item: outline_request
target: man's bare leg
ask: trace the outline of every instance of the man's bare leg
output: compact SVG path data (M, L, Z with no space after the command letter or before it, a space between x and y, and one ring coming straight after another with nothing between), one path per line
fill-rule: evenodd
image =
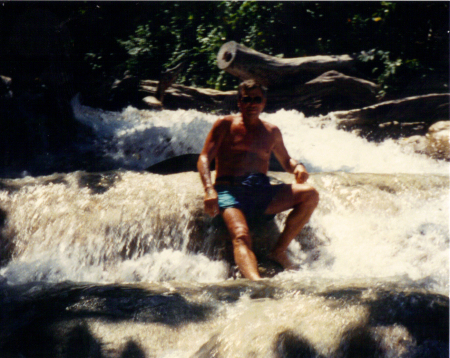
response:
M223 211L222 215L232 239L234 258L237 265L243 276L251 280L260 280L261 278L259 274L256 257L252 250L252 244L247 222L245 217L241 210L234 208L228 208Z
M303 184L292 184L282 188L270 204L265 213L268 214L275 214L293 208L286 220L285 227L280 236L275 246L269 255L270 258L276 261L286 269L294 269L295 266L287 255L286 250L291 242L300 232L309 220L319 201L319 194L313 187Z

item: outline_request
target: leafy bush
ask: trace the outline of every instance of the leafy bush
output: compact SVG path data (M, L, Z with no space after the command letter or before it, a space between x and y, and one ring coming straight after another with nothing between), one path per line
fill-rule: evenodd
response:
M222 44L232 40L269 55L287 58L323 54L354 54L358 58L363 77L381 84L381 95L400 93L410 78L433 73L442 73L442 78L448 78L449 4L445 2L262 2L254 1L154 2L70 2L64 5L47 3L69 19L67 23L74 37L72 46L76 63L84 65L103 76L120 76L126 70L143 79L158 79L162 70L172 67L185 60L187 65L177 81L182 84L220 89L234 89L238 80L217 68L216 56Z

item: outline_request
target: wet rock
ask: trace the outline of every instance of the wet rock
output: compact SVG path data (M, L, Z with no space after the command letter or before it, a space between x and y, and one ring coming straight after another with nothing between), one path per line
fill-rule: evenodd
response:
M450 121L440 121L429 127L427 134L423 136L417 135L399 140L398 143L404 147L412 148L413 151L417 153L425 154L435 159L450 161L450 150L449 143L450 125Z
M146 171L157 174L172 174L185 172L190 171L197 171L197 162L199 157L199 153L195 154L185 154L173 157L154 164L146 169ZM284 170L272 153L270 161L269 168L270 171L284 172ZM210 166L210 170L214 170L215 166L215 161L213 160Z
M145 96L142 101L150 108L153 109L162 109L163 107L162 103L155 97L153 96Z
M7 212L0 207L0 266L5 265L12 257L14 252L15 246L13 238L16 233L12 230L5 230L4 227L6 226L7 216Z
M372 105L378 102L377 95L379 88L375 83L359 78L343 74L337 71L332 70L326 72L304 84L290 87L283 87L269 90L268 95L267 111L276 111L282 109L293 109L301 111L307 116L324 115L331 111L347 110Z
M278 358L306 358L315 357L318 355L314 348L308 340L292 331L289 330L284 332L280 333L276 339L275 348L275 356Z
M401 139L398 142L401 146L406 147L412 148L413 151L417 153L425 153L427 149L428 143L428 139L424 136L419 135L415 135L413 136Z
M3 319L0 331L0 348L4 357L130 357L159 356L168 351L194 351L190 358L223 357L270 357L274 358L301 357L356 357L360 358L417 357L425 358L448 357L448 297L421 290L412 290L379 282L375 285L358 283L336 278L333 283L317 279L311 287L306 282L272 281L257 283L244 280L223 282L215 284L144 284L132 286L128 284L83 284L70 282L54 284L50 283L0 287L0 307ZM223 305L236 314L224 314ZM223 299L232 296L234 300Z
M188 171L197 171L197 162L200 154L185 154L183 155L177 156L164 160L153 165L148 168L147 167L147 171L157 174L171 174L180 173ZM213 166L211 165L210 169L212 170Z
M410 97L398 100L384 102L364 108L330 113L324 119L329 119L333 118L337 120L338 128L349 131L358 131L360 135L370 140L381 141L387 138L392 138L396 139L418 135L425 135L430 127L436 122L448 120L449 116L449 94L429 94L427 95Z
M430 146L428 147L429 155L437 159L443 159L450 160L449 136L450 132L450 121L441 121L434 124L429 128L427 136L429 140Z

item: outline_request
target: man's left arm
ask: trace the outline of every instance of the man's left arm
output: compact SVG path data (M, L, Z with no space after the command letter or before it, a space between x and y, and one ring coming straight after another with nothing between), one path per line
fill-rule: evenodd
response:
M303 164L298 162L292 158L290 156L284 144L282 136L280 131L277 127L274 131L274 144L273 151L277 159L285 170L290 173L294 174L296 182L299 183L304 183L308 180L309 175L306 169Z

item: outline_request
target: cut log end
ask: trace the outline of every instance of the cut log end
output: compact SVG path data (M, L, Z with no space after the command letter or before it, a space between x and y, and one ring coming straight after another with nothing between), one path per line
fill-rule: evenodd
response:
M217 56L218 67L223 70L227 68L233 61L236 55L237 43L233 41L232 41L225 43L220 49Z
M330 70L350 71L354 63L354 59L348 55L328 56L323 55L292 58L279 58L261 53L236 42L231 41L222 45L217 55L217 64L220 69L225 71L241 80L246 80L251 78L268 87L283 86L290 84L302 84Z

